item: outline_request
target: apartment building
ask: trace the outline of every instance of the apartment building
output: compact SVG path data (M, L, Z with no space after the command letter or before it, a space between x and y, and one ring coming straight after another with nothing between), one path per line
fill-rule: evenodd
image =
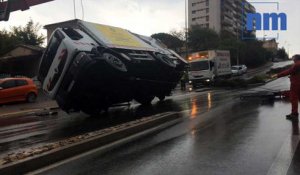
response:
M218 34L223 30L229 32L235 36L240 37L246 33L246 13L255 13L256 11L254 7L250 3L245 0L188 0L188 24L189 28L194 25L198 25L204 28L209 28L215 30ZM255 36L255 31L251 33Z

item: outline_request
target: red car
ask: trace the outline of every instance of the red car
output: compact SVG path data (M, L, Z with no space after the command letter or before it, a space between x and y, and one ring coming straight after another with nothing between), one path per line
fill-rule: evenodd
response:
M26 101L31 103L36 101L37 96L38 92L37 88L33 81L29 78L6 78L4 79L0 79L0 104L14 102L22 101Z

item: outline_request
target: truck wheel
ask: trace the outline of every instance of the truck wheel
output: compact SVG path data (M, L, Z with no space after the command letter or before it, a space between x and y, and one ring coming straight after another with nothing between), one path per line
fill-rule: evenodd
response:
M158 97L160 101L164 101L166 96L164 95L158 95L160 96L156 96Z
M26 100L27 102L32 103L36 101L37 97L37 95L35 93L31 92L32 93L27 94Z
M94 109L81 109L81 111L88 115L92 117L95 117L99 116L99 115L101 111L102 110Z
M82 108L81 111L88 115L92 117L97 117L101 114L100 113L104 111L106 113L107 113L109 108L108 106L104 106L100 108Z
M154 96L137 96L133 99L135 100L139 103L146 106L147 105L151 105L151 103L154 98Z
M127 72L127 70L126 66L122 61L117 54L113 53L105 52L103 53L103 57L108 64L114 68L122 72Z

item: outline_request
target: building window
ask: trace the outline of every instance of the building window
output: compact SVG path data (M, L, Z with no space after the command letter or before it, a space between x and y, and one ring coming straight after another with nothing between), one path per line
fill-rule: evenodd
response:
M192 14L196 14L196 13L195 9L193 12L192 10Z
M206 16L206 21L209 21L209 16Z
M206 11L206 13L209 13L209 8L207 8Z
M206 6L209 6L209 0L203 0L201 1L192 3L192 6L195 6L199 4L206 3Z
M196 21L197 18L192 18L192 21Z

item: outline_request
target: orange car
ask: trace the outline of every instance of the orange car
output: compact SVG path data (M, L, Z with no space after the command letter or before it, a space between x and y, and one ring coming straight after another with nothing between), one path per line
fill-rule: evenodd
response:
M0 79L0 104L12 102L22 101L26 101L31 103L36 101L38 91L36 86L32 80L28 78L7 78L3 79Z

